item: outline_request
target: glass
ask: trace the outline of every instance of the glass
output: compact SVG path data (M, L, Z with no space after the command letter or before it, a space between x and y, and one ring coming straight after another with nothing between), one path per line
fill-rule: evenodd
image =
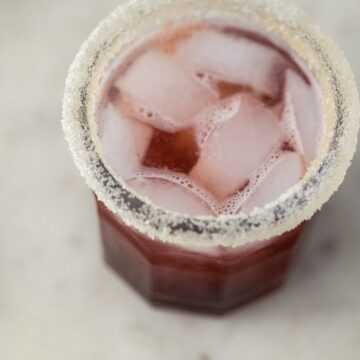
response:
M324 35L296 8L265 1L250 2L241 0L210 1L164 0L148 1L126 1L96 29L81 49L70 70L66 87L63 116L63 127L77 165L96 195L106 261L151 301L189 307L205 311L223 312L266 293L282 284L286 276L297 240L303 225L329 198L341 183L355 151L360 107L356 88L351 71L345 59L330 39ZM275 35L287 43L312 69L323 91L326 135L322 141L319 155L300 182L280 197L263 208L253 210L250 214L229 215L217 217L191 217L164 210L133 193L106 162L97 136L95 123L96 95L102 76L112 59L129 44L156 26L190 16L197 19L219 18L241 23L250 28L255 25Z
M202 311L221 313L278 288L285 280L297 240L303 226L299 226L295 229L269 240L258 243L231 248L224 246L213 248L193 250L182 246L155 241L126 225L99 201L97 201L105 258L108 264L154 304L163 302L169 304L185 307Z

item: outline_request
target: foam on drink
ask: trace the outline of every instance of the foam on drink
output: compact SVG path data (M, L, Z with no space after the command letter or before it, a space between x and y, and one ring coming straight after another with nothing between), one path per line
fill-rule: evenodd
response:
M262 206L278 197L301 179L312 160L316 157L324 130L321 108L321 96L318 84L309 70L290 50L280 47L264 36L238 28L204 23L179 26L170 25L162 32L145 41L122 62L108 71L102 90L97 114L98 132L107 162L138 193L148 198L154 203L167 209L193 215L209 215L232 214Z

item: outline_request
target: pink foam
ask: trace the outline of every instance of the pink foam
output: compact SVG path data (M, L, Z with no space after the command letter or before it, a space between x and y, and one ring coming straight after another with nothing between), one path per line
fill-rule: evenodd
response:
M185 186L182 186L175 182L166 180L161 178L151 177L139 177L129 181L128 184L136 191L143 196L149 198L154 204L166 209L194 216L199 215L216 215L205 201L202 200Z

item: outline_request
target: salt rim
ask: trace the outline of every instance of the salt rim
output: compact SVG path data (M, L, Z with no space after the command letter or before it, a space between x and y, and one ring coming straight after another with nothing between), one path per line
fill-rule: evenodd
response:
M66 84L62 125L74 159L87 183L105 205L128 225L156 240L183 245L214 246L237 246L274 237L290 230L313 216L339 187L355 153L359 123L360 105L356 85L350 68L342 53L330 38L324 34L296 7L276 1L253 0L129 0L120 6L98 26L82 46L70 69ZM208 216L191 217L163 209L152 204L147 199L137 195L107 165L99 150L98 140L94 133L95 93L103 72L120 48L136 38L136 34L148 30L148 24L159 25L171 19L189 15L191 13L201 17L224 16L234 19L245 19L281 38L306 62L317 78L323 92L323 108L326 130L319 155L313 162L302 180L274 201L261 208L256 208L250 214L223 215L216 218Z

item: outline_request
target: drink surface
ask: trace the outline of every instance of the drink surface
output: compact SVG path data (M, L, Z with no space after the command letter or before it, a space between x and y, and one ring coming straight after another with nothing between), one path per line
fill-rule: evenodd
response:
M324 128L321 107L321 94L314 76L294 53L260 34L233 27L202 23L179 26L170 25L131 51L128 56L115 64L105 77L97 111L98 132L106 161L136 192L148 198L154 203L167 209L191 215L207 215L234 214L262 206L275 199L300 180L317 154Z

